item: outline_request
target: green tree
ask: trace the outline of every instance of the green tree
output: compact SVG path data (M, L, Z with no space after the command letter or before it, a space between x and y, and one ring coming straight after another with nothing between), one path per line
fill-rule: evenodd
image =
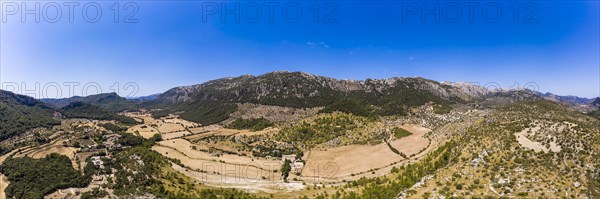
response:
M286 159L283 164L281 168L282 174L282 176L285 182L287 182L287 178L289 177L289 173L291 170L291 161L288 159Z
M161 141L162 139L162 138L161 134L157 133L155 134L149 139L155 142Z

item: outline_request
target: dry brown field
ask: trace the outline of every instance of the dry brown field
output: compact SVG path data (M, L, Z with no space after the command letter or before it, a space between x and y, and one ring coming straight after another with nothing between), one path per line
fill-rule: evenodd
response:
M351 178L359 174L384 168L397 163L405 159L391 150L385 143L374 145L351 145L333 148L323 149L314 149L308 152L305 156L307 164L302 171L302 176L310 178L315 177L335 179L347 178ZM390 144L400 151L408 155L415 154L427 147L429 143L428 139L423 137L430 130L417 125L405 125L401 127L409 131L414 134L392 142Z

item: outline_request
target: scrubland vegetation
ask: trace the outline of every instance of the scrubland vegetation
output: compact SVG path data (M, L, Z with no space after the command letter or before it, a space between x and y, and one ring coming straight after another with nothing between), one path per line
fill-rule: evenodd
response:
M275 125L271 122L263 118L259 118L245 119L238 118L231 123L226 127L230 128L237 129L241 130L246 129L253 131L259 131L272 126Z
M351 114L339 113L321 115L313 119L303 121L299 124L284 128L277 136L278 139L285 142L292 142L303 143L309 145L317 145L328 141L357 131L361 128L365 128L369 124L374 122L374 119L357 116Z

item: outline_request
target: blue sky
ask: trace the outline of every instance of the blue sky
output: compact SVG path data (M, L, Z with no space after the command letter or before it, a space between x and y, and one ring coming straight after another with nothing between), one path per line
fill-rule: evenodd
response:
M475 82L481 85L497 84L504 88L536 84L539 91L595 98L600 95L599 1L541 1L521 2L516 6L513 1L478 2L478 6L465 6L473 1L458 1L454 4L443 1L356 1L318 1L318 8L313 1L279 2L278 6L268 7L269 1L238 1L239 9L228 12L239 13L240 21L236 23L234 14L223 14L235 8L236 2L222 4L218 1L134 1L134 5L120 1L116 23L114 1L85 1L74 7L73 22L69 21L69 8L61 3L55 5L41 0L39 10L40 22L35 21L36 14L26 14L24 23L21 14L12 9L35 9L35 1L1 3L0 76L4 89L13 90L36 97L64 97L98 93L96 88L84 90L85 85L99 85L102 92L116 91L122 96L160 93L176 86L196 84L221 77L248 74L257 75L276 70L301 71L343 79L388 78L398 76L418 76L440 81ZM423 10L434 8L439 3L439 14L423 14ZM124 88L127 82L134 82L138 89L135 93L130 89ZM96 23L91 23L96 15L95 8L103 12ZM68 82L79 82L78 86L69 92ZM134 9L138 9L128 23L123 22ZM61 16L55 20L56 10L61 10ZM302 14L298 20L294 21L299 9ZM261 17L253 21L258 9ZM320 11L315 23L315 8ZM497 10L501 11L500 18L495 20ZM269 19L270 7L273 11L273 19Z

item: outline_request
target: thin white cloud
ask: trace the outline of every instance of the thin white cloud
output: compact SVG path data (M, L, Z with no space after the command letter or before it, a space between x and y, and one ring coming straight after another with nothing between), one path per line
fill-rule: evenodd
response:
M307 45L312 48L317 47L329 48L330 46L323 41L315 42L308 41L310 42L306 42L306 46Z

